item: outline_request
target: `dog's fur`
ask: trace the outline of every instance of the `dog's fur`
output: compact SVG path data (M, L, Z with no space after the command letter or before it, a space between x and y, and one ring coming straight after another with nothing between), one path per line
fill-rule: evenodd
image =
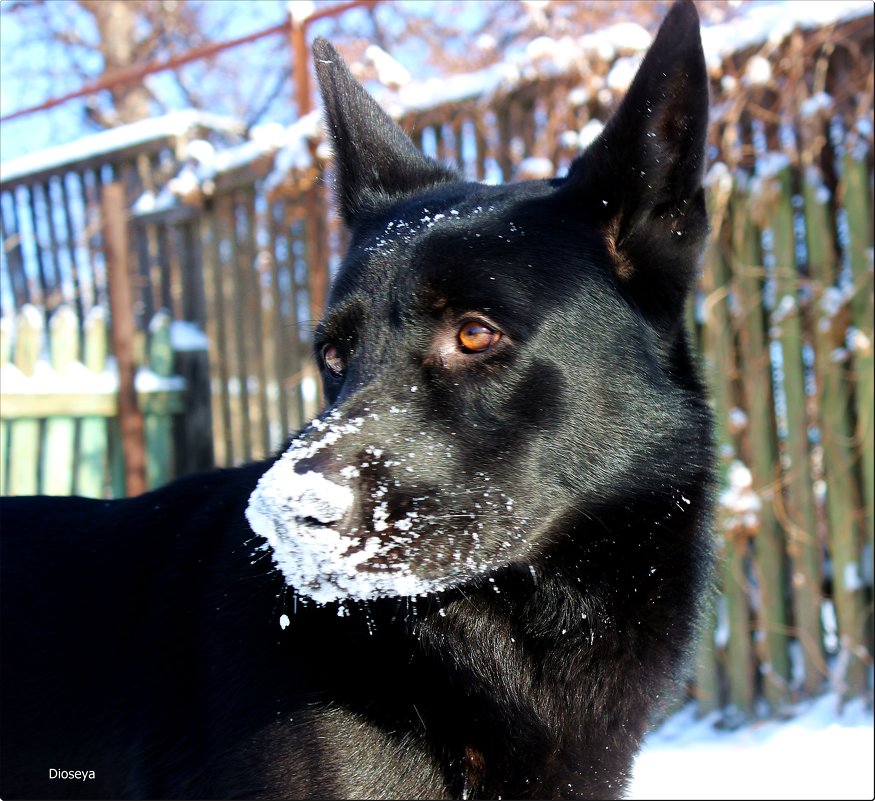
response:
M341 600L323 603L306 585L291 589L246 521L247 501L271 462L190 477L136 498L108 502L80 499L5 499L2 514L2 798L30 797L607 798L622 795L634 756L654 710L682 679L710 564L708 521L712 452L709 412L684 334L684 307L707 231L702 186L708 83L694 6L684 1L673 6L619 111L563 178L502 186L474 184L424 156L358 85L332 47L320 39L313 47L335 156L339 207L351 241L315 339L329 410L295 439L295 470L344 487L355 501L342 519L288 513L304 538L329 522L340 541L378 547L342 580L367 595L369 576L408 577L426 594L344 601L339 572L308 577ZM472 318L502 335L481 353L461 348L457 331ZM48 779L52 769L94 771L93 779Z

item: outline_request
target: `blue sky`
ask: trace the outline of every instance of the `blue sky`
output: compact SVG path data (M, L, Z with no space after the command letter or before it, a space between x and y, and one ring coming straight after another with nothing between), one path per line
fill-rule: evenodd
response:
M0 17L0 53L8 54L0 59L0 113L5 114L24 107L28 107L79 88L83 80L68 67L62 48L31 40L33 36L24 29L16 15L4 14ZM64 143L96 130L84 120L84 100L73 100L55 108L3 123L0 139L0 160L4 161L52 145ZM281 0L214 0L206 5L215 17L220 39L236 38L281 22L285 14L285 3ZM278 48L289 58L291 53L279 35L262 42L244 46L233 52L246 59L273 57ZM15 53L17 63L28 62L34 65L34 75L23 80L17 71L11 68L10 53ZM89 33L89 15L80 12L70 15L70 26L78 26L84 36ZM166 88L171 86L166 74L152 77ZM184 107L184 100L180 97L172 99L173 106ZM68 4L56 2L59 12Z
M5 114L78 89L83 81L71 68L62 47L42 42L23 26L17 15L3 13L0 17L0 113ZM84 118L84 100L73 100L55 108L3 123L0 139L0 162L53 145L62 144L96 131ZM275 25L286 17L286 0L211 0L206 5L212 34L219 40L231 39ZM257 66L275 59L291 59L291 51L283 36L275 36L232 50L233 57L253 65L252 81L264 80ZM85 37L93 34L90 16L61 0L51 0L52 6L69 17L68 25ZM404 15L428 17L440 12L441 5L450 11L453 5L415 0L401 3ZM169 99L175 109L188 105L166 73L148 78L160 87L162 99ZM274 121L288 123L294 119L294 108L286 99L279 99L261 122ZM366 34L372 29L363 10L352 10L343 16L345 30L361 29ZM376 6L381 26L388 31L398 24L397 4ZM476 23L489 13L490 2L473 2L466 5L464 15ZM407 67L415 67L418 56L414 49L402 48L402 52L394 53ZM325 32L331 21L319 21L310 26L309 37ZM185 69L201 70L203 80L218 79L197 63ZM22 77L20 64L25 64L32 74ZM317 3L332 7L340 0ZM94 70L99 70L99 60L95 59ZM261 86L253 84L251 91L256 92ZM209 109L226 113L225 109Z

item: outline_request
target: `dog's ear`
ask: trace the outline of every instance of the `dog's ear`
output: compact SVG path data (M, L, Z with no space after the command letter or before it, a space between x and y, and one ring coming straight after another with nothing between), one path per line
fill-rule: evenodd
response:
M589 218L598 220L615 265L617 277L637 305L660 327L672 328L680 323L684 302L692 285L708 229L702 182L705 157L708 104L708 80L700 36L698 15L691 0L681 0L672 6L621 104L598 137L572 165L560 192Z
M456 173L422 154L396 122L389 117L353 76L343 59L328 41L320 37L312 45L314 61L323 100L327 129L332 142L337 184L337 198L342 219L349 225L360 211L377 206L386 201L445 182L462 180Z

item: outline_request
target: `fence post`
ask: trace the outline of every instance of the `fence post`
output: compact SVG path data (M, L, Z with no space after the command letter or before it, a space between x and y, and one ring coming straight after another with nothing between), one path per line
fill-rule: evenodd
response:
M869 543L868 560L873 559L873 541L875 478L873 427L873 383L875 379L875 363L873 359L873 301L871 240L872 210L869 200L868 169L865 160L858 160L850 151L843 160L840 185L841 201L847 215L848 233L847 245L854 291L850 299L851 325L848 329L845 344L850 353L855 391L856 430L854 440L862 477L864 508L859 511L859 539L853 530L845 542L837 543L838 553L834 554L834 595L839 615L843 607L847 610L847 626L840 628L842 653L847 655L847 669L843 679L847 696L865 693L868 684L867 665L872 663L871 603L867 604L864 580L865 570L861 564L863 540Z
M186 379L185 406L183 413L174 417L173 428L175 475L182 475L214 467L212 404L210 377L210 365L207 336L191 322L176 321L172 326L170 338L173 352L173 373Z
M732 235L738 303L744 323L739 330L739 349L748 421L746 443L753 485L761 503L757 530L753 539L756 572L760 595L757 611L757 649L761 664L781 677L790 677L787 606L785 597L786 577L783 534L776 519L775 498L780 489L777 479L777 458L773 415L774 405L771 388L768 335L763 316L763 276L758 241L758 232L751 219L751 199L748 188L739 187L732 200ZM764 679L766 694L772 706L778 706L783 698L782 688L767 675Z
M803 360L803 337L799 287L800 273L796 261L792 196L792 175L788 164L774 176L774 188L778 193L769 206L768 224L772 231L774 244L776 305L770 316L774 337L779 341L782 355L783 383L786 402L786 438L781 460L784 470L784 492L777 497L785 500L782 523L786 534L787 551L792 561L792 594L796 631L813 635L799 637L805 670L804 689L809 696L815 694L822 681L820 672L823 661L820 611L821 591L820 547L812 486L812 473L809 448L809 422Z
M711 179L707 194L708 207L714 220L715 233L708 245L703 263L704 315L704 333L702 346L708 371L707 377L712 393L720 454L720 482L726 487L731 462L739 457L740 444L738 431L730 425L730 411L734 406L735 383L738 371L732 334L734 321L732 315L734 289L728 263L723 253L724 241L719 237L729 218L733 184L731 175L717 173ZM720 574L727 618L728 636L725 645L725 663L731 723L736 725L753 714L754 698L754 665L750 623L749 584L746 574L752 531L731 509L719 509L717 519L721 529L722 549L720 556Z
M33 495L38 492L40 432L40 422L36 419L17 419L10 425L9 452L16 455L10 469L9 482L9 492L13 495ZM33 376L43 343L44 327L42 314L34 305L26 304L21 309L17 317L15 329L14 364L25 376Z
M125 492L130 496L142 493L147 487L143 416L138 406L134 383L135 373L135 336L127 228L127 209L124 186L117 181L104 186L101 199L106 265L109 290L112 349L118 366L119 394L119 411L125 478Z
M875 439L875 386L875 352L873 343L873 276L872 235L872 210L870 201L868 168L865 159L858 158L849 151L843 162L841 186L842 200L848 219L848 244L854 292L851 301L852 323L854 328L849 346L852 351L856 396L857 425L856 440L860 455L865 501L864 527L870 548L875 547Z
M146 451L148 455L147 462L147 481L149 489L159 487L168 481L172 473L171 458L172 454L171 431L172 422L166 411L161 413L144 415ZM146 362L148 369L158 377L168 377L172 374L173 360L170 337L171 315L163 309L155 314L149 325L149 341Z
M9 425L5 420L0 419L0 495L7 493L7 472ZM12 333L12 320L8 317L1 317L0 322L0 369L9 362Z
M47 420L45 426L44 451L42 455L42 493L50 495L70 495L73 490L75 433L76 423L73 417L54 417ZM49 319L49 344L51 367L58 377L63 378L78 359L79 343L79 321L70 306L60 305Z
M80 423L79 457L76 481L76 490L78 494L89 497L100 498L105 496L106 474L108 463L108 421L101 417L84 417ZM107 339L106 313L104 307L96 306L89 311L84 323L84 347L83 360L87 369L95 376L103 373L106 369Z

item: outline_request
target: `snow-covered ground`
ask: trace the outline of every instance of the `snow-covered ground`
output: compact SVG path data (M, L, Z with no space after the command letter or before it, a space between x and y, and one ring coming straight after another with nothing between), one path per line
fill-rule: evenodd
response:
M696 720L693 706L688 706L668 720L648 737L636 763L628 797L634 799L871 799L875 796L875 731L872 712L859 699L850 703L838 715L836 695L827 695L799 708L799 714L788 721L763 721L731 731L714 730L715 717Z

